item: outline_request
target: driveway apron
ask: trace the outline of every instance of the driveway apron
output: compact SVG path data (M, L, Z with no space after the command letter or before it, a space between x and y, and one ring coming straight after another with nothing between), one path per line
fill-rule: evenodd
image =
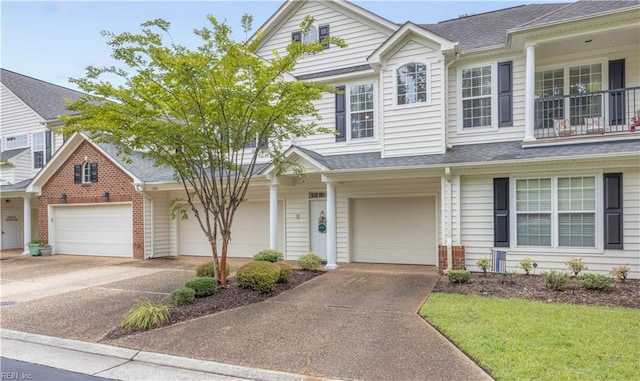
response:
M369 272L342 270L329 272L287 292L263 302L120 339L112 344L138 349L200 359L337 379L378 380L470 380L490 379L483 371L415 313L438 279L433 269L425 268L419 272Z

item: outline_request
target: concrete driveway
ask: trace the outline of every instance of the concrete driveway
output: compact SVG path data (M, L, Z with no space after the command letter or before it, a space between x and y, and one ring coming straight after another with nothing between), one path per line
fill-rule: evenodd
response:
M419 266L390 266L353 264L323 275L267 301L123 338L107 344L204 360L338 379L377 380L469 380L490 379L485 373L415 313L439 278L434 268ZM12 298L17 304L2 308L2 328L95 342L119 323L122 315L137 297L144 296L154 300L166 299L170 291L194 276L193 269L207 258L180 258L172 260L134 261L109 258L94 258L53 256L49 258L20 257L2 261L2 302ZM51 262L46 267L58 269L48 276L36 263L40 260ZM31 270L37 275L37 279L26 275ZM41 297L37 297L37 288L42 289Z

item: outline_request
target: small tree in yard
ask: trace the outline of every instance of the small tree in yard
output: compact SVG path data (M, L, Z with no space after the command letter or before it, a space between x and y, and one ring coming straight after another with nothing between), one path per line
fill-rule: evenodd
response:
M254 54L260 46L261 32L245 43L232 42L229 27L209 15L210 27L193 30L203 43L195 50L163 41L163 35L170 38L168 21L158 19L143 23L141 34L102 32L112 49L114 58L126 66L127 70L114 67L88 67L86 77L70 80L90 96L70 104L69 108L80 113L78 117L62 117L66 121L65 132L87 131L95 140L114 144L123 158L128 161L135 150L144 150L157 166L166 165L174 168L175 178L183 186L185 199L173 200L172 217L187 218L187 208L191 210L211 245L215 277L223 286L227 283L225 273L227 252L235 212L244 200L259 154L270 156L278 174L289 165L284 158L282 142L294 136L305 136L319 132L330 132L314 123L303 121L302 116L320 117L312 101L320 99L323 93L336 92L334 87L314 82L286 80L285 75L294 71L296 63L307 55L321 52L324 44L345 47L344 41L336 37L309 43L292 42L283 52L274 51L269 63ZM246 15L241 19L245 34L251 30L252 16ZM107 80L109 76L121 77L124 84L116 86ZM301 25L302 31L308 30L314 19L307 17ZM220 251L217 244L218 234L222 239Z

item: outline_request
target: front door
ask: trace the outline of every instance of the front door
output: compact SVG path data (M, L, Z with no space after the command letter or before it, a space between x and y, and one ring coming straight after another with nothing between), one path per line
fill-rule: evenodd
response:
M320 256L326 261L327 257L326 218L326 200L310 200L310 250Z
M1 246L2 250L9 249L23 248L23 224L22 211L18 209L2 209L1 217L2 219L1 227L2 231L2 241Z

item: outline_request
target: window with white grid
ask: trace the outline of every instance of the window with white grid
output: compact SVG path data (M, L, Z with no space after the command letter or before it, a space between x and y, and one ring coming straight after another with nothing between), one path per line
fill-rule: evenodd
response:
M462 125L463 129L483 127L492 127L492 65L487 65L478 67L464 68L461 71L461 86L462 108Z
M367 84L349 85L349 92L350 129L350 139L374 138L374 87L373 83L365 83Z

